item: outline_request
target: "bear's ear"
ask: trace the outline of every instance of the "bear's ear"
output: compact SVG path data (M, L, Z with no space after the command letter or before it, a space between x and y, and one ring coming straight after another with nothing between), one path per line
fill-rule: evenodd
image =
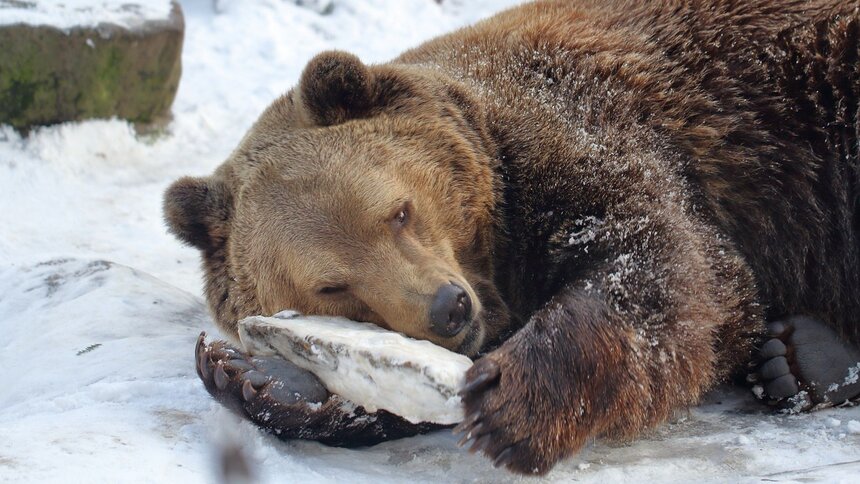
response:
M364 116L371 106L374 93L374 75L355 55L339 51L328 51L317 55L308 63L301 76L299 89L301 101L314 121L323 126L333 125Z
M163 205L164 216L170 231L182 241L201 250L211 250L221 246L227 239L232 208L232 194L224 183L214 178L204 178L184 177L173 183L165 193Z

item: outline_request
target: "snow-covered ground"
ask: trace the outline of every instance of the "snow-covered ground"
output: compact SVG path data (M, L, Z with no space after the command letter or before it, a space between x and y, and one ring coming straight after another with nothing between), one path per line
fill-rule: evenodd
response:
M46 25L61 29L67 29L77 27L94 27L101 23L108 23L128 28L133 28L148 20L163 20L168 18L172 7L171 0L148 0L134 5L128 0L73 0L51 1L6 1L0 1L0 25L22 23L30 25Z
M352 450L330 448L311 442L281 442L232 416L209 398L193 370L193 347L198 330L215 331L202 303L198 255L166 234L161 218L161 194L169 182L181 175L209 174L229 153L265 105L294 84L308 59L323 49L351 50L367 62L384 61L410 46L512 4L515 0L446 0L441 7L432 0L335 0L331 14L323 15L285 0L185 0L186 32L182 81L173 110L175 118L165 134L141 137L121 121L92 121L40 129L24 139L9 128L0 127L0 430L0 482L207 482L216 479L216 450L223 441L239 442L253 459L260 481L337 482L513 481L518 479L492 468L487 460L461 451L447 432ZM707 403L629 445L598 443L556 468L548 478L559 481L832 481L855 482L860 472L860 408L838 409L794 417L771 415L742 390L725 388L710 396Z

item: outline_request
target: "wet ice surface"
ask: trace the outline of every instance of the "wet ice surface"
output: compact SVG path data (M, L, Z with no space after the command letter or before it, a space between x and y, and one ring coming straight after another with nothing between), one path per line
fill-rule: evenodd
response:
M413 423L430 422L442 424L454 424L463 420L463 409L458 393L471 362L469 358L428 342L413 339L368 323L361 323L342 318L291 315L286 318L257 316L244 319L239 324L239 336L246 350L254 354L276 354L317 375L329 390L371 412L381 409L397 414Z
M217 334L202 303L198 254L169 237L161 220L161 192L177 176L209 174L229 153L266 105L294 84L307 60L320 50L338 48L354 52L367 62L380 62L436 34L450 30L515 2L511 0L445 1L441 7L431 0L337 0L329 16L280 0L218 0L218 14L210 0L183 0L187 26L182 79L174 108L174 121L163 136L137 136L126 123L114 120L74 123L38 130L26 138L0 126L0 335L0 482L213 482L215 445L232 429L255 463L261 481L336 482L500 482L520 480L492 468L488 461L459 450L452 435L442 432L361 449L336 449L309 442L281 442L229 413L210 398L194 374L193 349L199 330ZM605 482L616 479L674 481L853 481L860 469L860 409L830 410L811 415L773 416L743 390L723 389L682 420L626 445L597 444L557 467L548 477L555 481ZM70 261L37 266L63 257Z
M210 399L193 370L193 347L199 330L213 331L201 299L133 268L103 261L71 259L0 270L0 322L3 332L0 389L0 481L208 482L215 478L215 453L228 427L249 455L262 481L279 482L285 475L307 482L427 482L441 479L457 482L508 482L520 479L492 468L489 461L456 448L454 436L445 431L362 449L331 448L312 442L282 442L232 415ZM691 481L777 481L820 480L849 482L860 470L860 408L833 409L807 415L785 416L772 414L743 389L725 387L707 397L706 402L638 440L624 444L599 442L555 468L548 478L560 481L604 482L608 479Z

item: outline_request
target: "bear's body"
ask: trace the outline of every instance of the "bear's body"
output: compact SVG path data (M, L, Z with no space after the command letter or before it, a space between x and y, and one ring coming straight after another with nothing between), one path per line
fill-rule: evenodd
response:
M696 403L702 393L749 362L768 321L806 314L817 334L833 334L850 364L860 340L860 184L858 104L860 97L860 14L856 0L660 1L582 0L533 2L422 45L387 64L369 67L342 53L323 54L309 64L298 87L269 107L229 160L210 179L181 179L167 194L166 210L173 232L204 251L208 298L221 328L233 335L237 318L289 308L370 321L472 355L487 353L470 371L464 390L466 438L500 464L520 472L543 472L594 436L627 437L664 420L673 410ZM783 347L767 353L759 378L771 383L775 399L795 393L807 361ZM199 349L201 374L211 391L261 398L234 367L211 369L217 359ZM466 329L436 328L434 288L449 283L464 290ZM773 345L792 344L793 323L770 327ZM388 414L381 417L395 423L362 433L395 437L405 425ZM286 434L343 443L360 442L300 430ZM409 327L401 322L429 307L431 315Z

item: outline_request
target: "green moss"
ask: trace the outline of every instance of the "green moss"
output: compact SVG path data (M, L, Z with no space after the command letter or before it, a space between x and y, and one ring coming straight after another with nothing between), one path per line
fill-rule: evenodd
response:
M51 28L16 25L0 27L0 108L0 124L10 124L18 128L80 119L118 117L141 123L167 118L178 84L182 38L181 21L177 28L141 33L118 29L107 34L88 29L76 29L66 32Z
M31 59L25 59L15 70L4 63L0 63L0 105L5 115L9 117L12 124L16 124L25 118L26 113L33 108L39 82L34 80L32 64Z
M121 83L122 65L122 55L118 48L112 47L100 48L96 53L93 60L94 68L91 82L88 90L84 91L78 107L81 113L86 116L102 116L112 112L116 105Z
M35 83L12 79L9 84L0 94L0 105L6 106L5 110L9 117L14 121L22 118L33 103L35 93L37 88Z

